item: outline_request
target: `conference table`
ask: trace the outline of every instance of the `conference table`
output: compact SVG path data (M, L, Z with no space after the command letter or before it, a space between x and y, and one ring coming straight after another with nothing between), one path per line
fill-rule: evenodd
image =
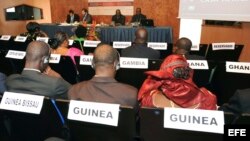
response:
M137 28L136 27L126 26L109 27L105 27L99 26L101 27L96 27L96 28L100 35L100 40L105 43L111 43L115 41L134 41L135 37L135 32ZM144 27L147 29L148 33L148 42L163 42L172 43L172 27L166 26L168 27ZM76 26L69 25L49 24L41 24L41 27L40 25L41 30L47 33L50 38L52 38L57 31L63 31L65 32L70 36L74 35L74 31L76 28Z

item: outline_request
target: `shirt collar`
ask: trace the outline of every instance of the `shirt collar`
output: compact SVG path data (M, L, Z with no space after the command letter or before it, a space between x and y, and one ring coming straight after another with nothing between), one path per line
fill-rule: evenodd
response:
M27 70L39 72L41 73L41 71L37 69L29 68L25 68L22 70Z

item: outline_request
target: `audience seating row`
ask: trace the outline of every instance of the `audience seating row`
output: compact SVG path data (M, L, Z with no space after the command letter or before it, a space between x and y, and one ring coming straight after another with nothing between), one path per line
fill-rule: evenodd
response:
M201 141L199 140L209 141L213 140L218 141L222 141L224 135L220 134L203 132L182 130L175 129L163 128L163 119L164 111L163 109L147 108L143 108L136 110L129 107L120 107L118 126L116 127L105 125L76 121L67 119L67 113L69 106L69 101L61 100L56 100L54 105L51 100L52 99L45 98L41 113L38 115L4 110L0 110L0 130L1 128L0 138L10 139L14 141L42 141L46 138L53 136L71 140L74 141L80 141L84 140L89 141L98 141L102 140L109 141L134 141L138 140L149 141L163 141L167 140L172 141L186 140ZM241 116L237 117L231 113L224 113L225 120L225 124L245 124L250 122L250 114L242 114ZM62 115L64 122L63 122L59 115ZM59 113L56 109L55 105L59 109ZM2 132L5 128L6 132Z

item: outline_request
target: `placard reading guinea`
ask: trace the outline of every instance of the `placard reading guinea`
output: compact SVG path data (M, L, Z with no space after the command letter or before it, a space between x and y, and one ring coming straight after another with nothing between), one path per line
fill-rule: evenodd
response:
M97 47L97 45L102 41L97 41L85 40L84 43L84 47Z
M46 43L48 43L49 38L47 37L37 37L36 40L38 41L42 41Z
M124 57L120 57L120 67L123 68L134 68L147 69L148 67L148 59L146 58L136 58Z
M13 41L20 42L25 42L27 38L26 36L16 36L15 40Z
M152 48L156 50L167 50L167 43L151 42L148 42L148 47Z
M9 50L6 56L6 58L20 59L23 59L25 57L26 53L26 52L23 51Z
M93 56L91 55L81 55L80 58L80 65L91 65L92 63Z
M61 55L59 54L51 54L49 59L49 63L51 63L58 64L60 61Z
M81 101L71 100L70 102L68 114L68 119L74 120L87 122L101 124L114 126L118 126L119 110L119 104L113 104L101 103L91 102Z
M41 110L41 109L43 105L44 96L33 95L20 93L6 92L4 94L0 105L0 109L4 109L7 110L23 112L27 113L40 114Z
M5 40L6 41L10 40L11 36L12 35L2 35L0 39L1 40Z
M113 48L121 49L126 48L130 46L131 46L132 43L130 42L124 42L117 41L113 42Z
M208 65L207 60L187 60L188 63L190 68L195 69L200 69L205 70L209 69Z
M164 128L181 129L185 130L198 131L216 133L223 134L224 132L224 115L223 111L209 110L190 109L178 108L166 108L168 107L164 108Z
M212 43L212 50L234 50L235 48L235 43L233 42L229 42L231 43Z
M227 61L226 64L226 72L241 73L250 74L250 63L242 62L233 62Z

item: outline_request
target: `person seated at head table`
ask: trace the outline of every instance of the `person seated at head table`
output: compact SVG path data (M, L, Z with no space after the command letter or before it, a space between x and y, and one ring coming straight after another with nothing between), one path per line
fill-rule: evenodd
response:
M26 26L27 32L20 34L20 36L27 36L28 41L29 40L31 40L35 41L37 37L48 37L48 35L44 32L40 30L40 24L36 22L29 22Z
M77 48L73 47L69 48L69 43L68 39L69 40L68 36L65 32L59 31L54 35L54 39L53 37L51 45L52 50L52 54L58 54L66 56L70 56L74 64L76 64L74 57L75 56L80 56L84 54L83 51L82 51Z
M183 38L178 39L176 43L176 46L174 46L173 51L174 55L175 54L183 55L187 60L205 60L207 59L203 56L195 55L190 55L189 53L191 50L192 45L192 41L189 39L185 37L181 37Z
M21 74L14 74L9 76L6 81L7 91L13 92L17 92L31 94L39 95L56 98L67 98L67 92L71 85L63 79L60 77L55 77L48 75L51 72L47 72L50 70L45 71L48 66L49 62L50 52L50 48L48 44L44 42L40 41L32 41L28 46L26 50L25 66Z
M78 14L75 14L73 10L71 9L70 8L69 13L67 16L66 22L68 23L72 23L79 22L80 19Z
M125 16L121 14L121 13L120 9L117 9L116 12L116 14L112 16L112 23L113 21L115 26L125 25Z
M83 18L82 21L83 23L90 24L92 23L92 16L89 14L87 9L85 8L83 8L82 11Z
M151 71L145 72L148 76L141 87L138 94L138 100L141 101L141 106L152 107L179 107L184 108L203 109L216 110L217 108L216 104L217 104L217 97L205 88L198 88L192 79L193 75L193 71L188 65L187 61L183 56L179 55L171 55L166 57L160 67L159 71Z
M136 14L132 16L132 18L131 23L138 22L140 23L142 19L143 20L147 18L146 17L145 15L141 13L141 8L136 8Z
M243 113L250 113L250 88L246 88L248 89L240 89L236 90L236 91L233 96L229 99L228 103L224 103L223 105L219 107L219 110L221 110L225 112L231 112L237 115L239 115Z
M137 90L135 87L117 82L114 77L115 77L116 72L119 68L119 56L118 51L111 46L107 44L99 44L95 50L93 55L92 66L93 67L95 71L95 75L92 79L88 81L84 81L74 85L72 87L69 91L68 94L69 99L78 100L97 102L111 103L120 104L125 106L129 106L136 107L137 105Z
M148 33L146 29L142 27L141 27L137 29L135 33L135 40L132 46L126 48L121 51L121 56L124 57L131 57L142 58L155 59L159 59L160 57L160 52L151 48L147 47L147 45Z
M6 75L0 72L0 94L3 94L6 89L5 80L6 82Z

